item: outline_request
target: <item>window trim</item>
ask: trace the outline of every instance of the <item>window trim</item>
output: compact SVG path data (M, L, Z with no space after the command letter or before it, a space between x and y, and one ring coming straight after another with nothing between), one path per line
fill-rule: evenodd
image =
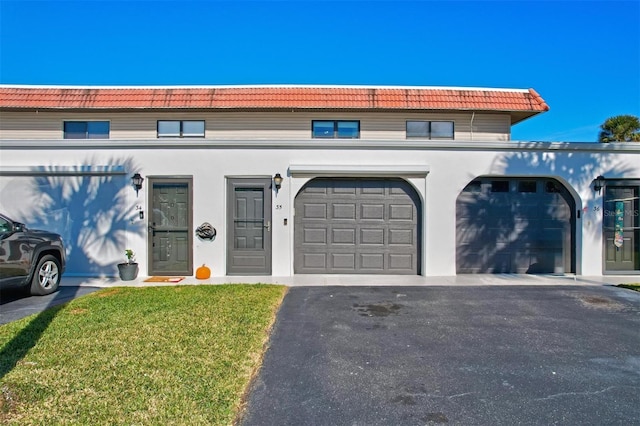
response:
M111 120L93 120L63 119L62 122L62 127L63 139L67 139L71 140L76 139L76 140L99 139L110 139L111 133ZM81 138L75 138L67 137L68 133L66 129L67 123L84 123L86 127L85 133L85 137ZM89 123L107 123L107 130L106 137L91 137L91 134L89 132ZM105 134L99 133L95 133L95 135L103 135Z
M405 120L405 139L417 139L440 140L455 140L455 121L451 120ZM451 123L451 136L439 137L441 136L435 137L433 136L432 127L432 123ZM409 122L414 123L427 123L427 136L410 136L407 129Z
M194 120L190 119L186 120L166 120L157 120L156 128L157 138L159 139L182 138L206 138L206 120ZM179 134L162 135L159 128L161 122L168 122L179 123ZM185 134L184 129L184 122L197 122L202 123L203 127L203 134Z
M360 120L348 120L344 119L340 120L322 119L318 119L316 120L312 120L311 125L311 135L312 139L360 139L361 135L361 125ZM347 136L340 136L338 131L339 123L355 123L357 126L357 135L353 137ZM320 122L333 123L333 134L329 136L316 136L315 131L315 124Z

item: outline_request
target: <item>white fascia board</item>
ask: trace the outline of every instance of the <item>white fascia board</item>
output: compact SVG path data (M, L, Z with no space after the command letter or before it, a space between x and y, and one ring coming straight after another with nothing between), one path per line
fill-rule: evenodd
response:
M61 166L55 166L36 165L32 166L0 166L0 176L103 176L124 175L128 173L123 165L105 165Z
M406 176L424 177L429 173L430 169L429 165L424 164L412 165L363 164L298 164L291 164L289 167L289 172L291 176L330 176L335 177L364 176Z
M544 151L589 152L640 153L640 143L634 142L622 143L543 142L529 141L412 141L388 140L280 140L260 139L246 140L238 139L132 139L128 140L110 139L86 139L82 140L64 139L53 140L49 139L30 139L21 140L13 139L11 140L0 140L0 150L9 149L39 150L44 149L110 149L114 150L135 149L265 149L352 150L356 149L373 150L392 150L396 151L413 150L482 151L507 151L511 152Z

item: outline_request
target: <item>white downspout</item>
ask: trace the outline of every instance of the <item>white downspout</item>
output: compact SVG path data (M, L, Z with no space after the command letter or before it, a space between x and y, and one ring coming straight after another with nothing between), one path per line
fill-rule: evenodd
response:
M473 141L473 124L475 115L475 111L472 111L472 114L470 124L470 140Z

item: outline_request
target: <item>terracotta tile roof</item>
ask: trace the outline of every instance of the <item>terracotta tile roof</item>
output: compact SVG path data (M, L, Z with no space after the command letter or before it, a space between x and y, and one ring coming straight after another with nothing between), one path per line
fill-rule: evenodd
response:
M312 87L308 86L194 87L82 87L0 86L0 108L11 109L135 109L139 108L156 109L323 109L392 110L484 110L519 112L528 112L527 116L549 110L547 104L534 90L409 87Z

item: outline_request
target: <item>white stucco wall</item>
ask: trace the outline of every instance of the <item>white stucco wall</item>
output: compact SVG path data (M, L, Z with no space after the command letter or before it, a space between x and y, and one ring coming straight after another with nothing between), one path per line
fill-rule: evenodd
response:
M3 141L0 147L0 211L25 222L43 223L37 212L54 197L69 198L76 192L76 211L72 212L76 222L84 216L90 227L82 231L82 237L71 243L76 250L82 250L88 260L96 263L95 274L117 275L115 263L124 260L124 248L135 250L143 276L147 270L146 220L149 216L146 181L138 196L129 185L131 175L137 171L143 176L193 176L193 227L209 221L217 230L218 234L214 241L202 241L194 237L193 258L194 269L206 262L214 276L224 276L226 260L226 178L232 176L271 176L280 172L285 179L281 189L273 198L273 255L272 276L287 276L293 274L293 209L296 192L313 176L352 175L376 176L375 169L393 166L379 175L402 177L412 183L423 201L424 226L422 274L433 276L447 276L456 274L456 199L461 190L478 176L516 176L553 177L564 183L575 198L576 208L582 214L576 225L577 274L602 275L602 239L601 212L594 210L602 202L591 187L592 180L600 174L610 178L640 178L640 144L567 144L460 141L451 142L343 141L284 141L280 142L230 141L57 141ZM68 172L82 166L98 171L102 165L115 172L111 175L95 176L87 187L77 188L77 176L57 176L50 179L66 182L63 191L42 193L29 172L38 168ZM109 199L100 198L99 187L108 181L119 187L108 192ZM121 234L117 245L108 237L112 231ZM294 172L308 166L317 172ZM145 219L138 219L139 210L145 211Z

